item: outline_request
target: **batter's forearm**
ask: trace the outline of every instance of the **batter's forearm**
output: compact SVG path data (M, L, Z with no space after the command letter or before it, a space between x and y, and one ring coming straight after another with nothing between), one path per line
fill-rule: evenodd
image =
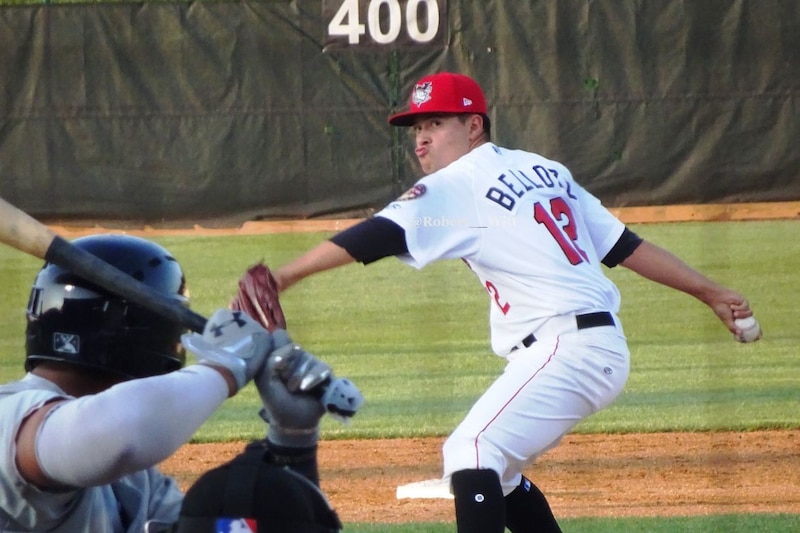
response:
M109 483L121 477L154 465L164 460L188 440L200 426L228 397L228 384L218 371L203 365L192 365L178 371L154 377L127 381L100 393L65 402L49 412L39 429L35 445L40 468L53 486L85 487Z
M354 262L354 258L343 248L329 241L324 241L304 254L273 272L278 288L282 291L308 276Z

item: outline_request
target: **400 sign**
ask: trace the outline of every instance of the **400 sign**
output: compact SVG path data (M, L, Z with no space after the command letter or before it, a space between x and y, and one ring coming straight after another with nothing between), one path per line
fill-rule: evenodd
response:
M364 48L368 49L410 47L441 47L445 45L447 35L447 0L323 0L322 5L324 22L326 29L324 50Z

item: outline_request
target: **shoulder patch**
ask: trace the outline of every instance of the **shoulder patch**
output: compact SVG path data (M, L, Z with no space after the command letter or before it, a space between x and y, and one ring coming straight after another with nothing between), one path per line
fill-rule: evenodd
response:
M398 196L397 201L405 201L412 200L418 198L422 196L426 193L427 189L424 184L417 184L408 190L399 197Z

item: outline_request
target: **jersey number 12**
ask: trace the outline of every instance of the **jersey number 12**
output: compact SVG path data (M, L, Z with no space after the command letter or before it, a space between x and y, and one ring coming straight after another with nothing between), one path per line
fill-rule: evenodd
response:
M577 231L569 204L562 197L557 197L550 200L550 207L549 211L539 202L535 202L533 215L536 222L544 226L556 241L571 264L576 265L584 261L588 261L588 257L585 251L580 248L577 243L578 238Z

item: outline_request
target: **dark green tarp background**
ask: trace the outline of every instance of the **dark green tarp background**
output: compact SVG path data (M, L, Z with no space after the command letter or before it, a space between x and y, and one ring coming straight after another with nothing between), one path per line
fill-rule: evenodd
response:
M535 151L566 163L578 180L610 206L799 200L800 188L800 2L794 0L677 0L622 2L614 0L505 1L438 0L442 25L435 41L427 44L351 45L331 41L327 23L343 0L301 0L225 3L46 5L0 8L0 196L44 221L119 220L156 224L182 222L239 222L248 219L364 213L380 207L418 178L409 137L386 124L386 117L404 102L415 80L435 70L456 70L475 76L486 90L496 143ZM405 9L410 0L392 0Z

